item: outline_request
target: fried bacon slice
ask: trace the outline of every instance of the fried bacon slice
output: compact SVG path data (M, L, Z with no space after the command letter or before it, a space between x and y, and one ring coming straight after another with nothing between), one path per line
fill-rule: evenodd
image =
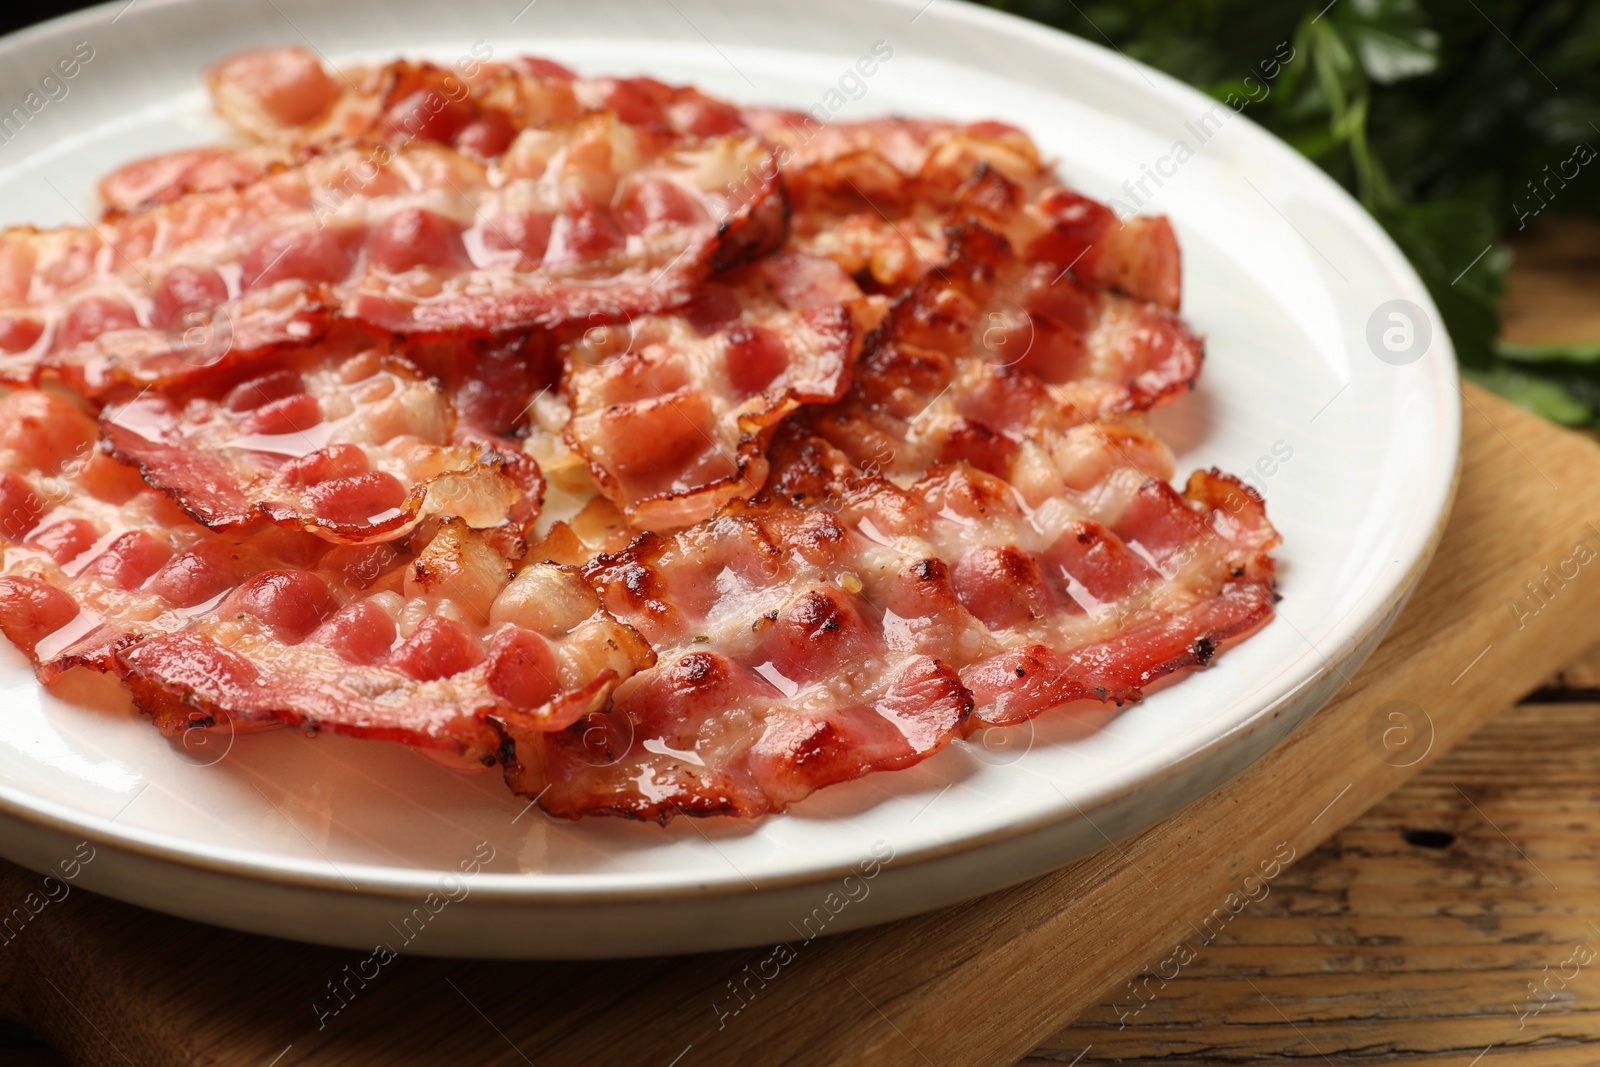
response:
M564 348L564 388L573 415L565 430L568 441L587 461L597 485L631 524L648 529L674 529L708 517L727 501L754 496L766 479L765 445L780 422L803 404L838 400L845 392L858 347L858 322L872 313L856 286L833 262L815 256L773 255L707 284L684 310L641 318L622 329L592 330Z
M488 715L554 730L603 705L615 684L654 659L648 645L601 610L595 594L573 568L535 562L516 573L483 537L456 520L436 525L429 536L375 545L338 547L305 532L274 529L219 535L192 521L127 467L94 448L96 424L70 401L51 393L25 389L0 398L0 629L33 661L43 682L76 665L119 675L164 732L284 724L407 743L454 762L492 763L502 742Z
M936 465L904 491L877 475L860 473L844 455L820 439L794 435L779 446L769 493L792 506L831 508L840 522L883 550L878 568L855 572L903 643L955 665L973 698L975 723L1008 725L1076 700L1138 701L1146 687L1178 669L1206 665L1223 645L1253 631L1270 618L1274 605L1272 548L1280 542L1257 493L1217 470L1193 473L1181 495L1170 486L1171 457L1136 416L1108 428L1091 424L1071 433L1100 453L1094 466L1031 472L1034 484L1019 486L961 462Z
M242 133L258 141L324 149L357 140L396 143L419 139L449 145L487 159L502 154L520 130L558 126L598 112L610 112L627 125L667 131L677 136L715 137L743 130L744 122L737 108L691 88L670 86L651 78L583 78L556 62L534 57L517 57L503 63L468 55L449 68L427 61L399 60L329 72L308 49L294 46L243 51L210 68L205 75L217 112Z
M377 118L367 107L351 108L349 102L359 91L349 75L341 76L328 72L313 51L300 46L242 50L207 69L204 76L217 113L241 132L259 140L295 141L285 131L319 129L324 143L352 139Z
M946 260L944 232L963 186L981 169L1006 176L1016 189L1044 181L1048 174L1034 145L1022 132L999 123L958 124L944 121L894 118L823 124L803 112L753 108L743 112L747 123L777 146L777 160L791 199L791 247L832 258L850 274L869 279L891 292L906 287Z
M638 630L657 652L658 664L621 686L611 706L558 733L507 729L514 746L506 771L513 788L540 798L546 811L567 816L601 812L665 819L677 813L758 815L780 809L824 785L920 761L946 745L969 714L970 701L953 670L929 657L894 651L856 598L832 581L847 562L852 538L826 510L752 509L735 502L720 516L671 537L645 533L620 554L602 556L583 567L610 612Z
M597 113L608 113L624 124L686 140L713 138L742 131L745 124L738 108L688 87L673 87L649 78L581 78L560 64L530 56L497 63L463 55L453 68L409 59L330 72L310 50L297 46L245 50L209 68L205 76L218 114L255 143L237 146L203 146L138 159L115 170L101 182L100 195L111 217L195 193L235 188L323 152L355 144L402 146L416 141L448 146L485 163L503 155L523 129L555 129Z
M286 144L269 143L243 146L202 146L177 150L134 160L118 167L101 179L98 189L108 219L115 219L133 211L175 201L190 193L207 193L239 188L257 181L274 171L296 165L304 160L308 154Z
M666 538L651 532L583 567L610 613L645 636L659 659L618 688L611 707L557 733L512 730L508 781L557 816L611 813L666 820L677 813L758 815L776 811L825 785L917 762L974 726L1012 724L1078 700L1138 701L1146 687L1177 670L1205 665L1221 647L1262 625L1271 615L1274 533L1256 494L1224 474L1197 472L1181 496L1169 486L1170 457L1136 420L1122 433L1147 437L1140 466L1109 454L1098 479L1075 487L1060 475L1043 500L1031 506L1011 484L963 463L938 465L906 489L864 472L822 439L789 432L776 446L770 492L753 503L734 502L711 519Z
M1104 290L1088 289L1049 265L1034 264L1016 256L1003 237L971 221L953 232L951 262L940 272L927 274L895 304L867 343L850 394L838 404L806 411L807 423L866 470L916 476L940 462L961 460L1025 486L1029 468L1041 463L1094 464L1095 450L1079 457L1088 439L1137 452L1145 442L1118 444L1119 424L1113 421L1074 437L1072 430L1113 414L1143 410L1165 403L1191 389L1202 364L1203 344L1167 309Z
M1205 665L1225 643L1254 631L1272 615L1274 532L1254 491L1215 471L1194 474L1182 496L1171 488L1172 458L1137 412L1187 390L1199 368L1200 345L1168 310L1049 274L1015 256L1004 238L972 222L955 234L949 270L925 275L890 311L868 342L854 383L842 401L809 409L777 431L767 488L753 503L731 502L711 519L669 537L649 532L584 567L610 612L639 631L657 651L658 663L618 689L612 708L554 736L514 731L507 779L554 814L618 813L663 820L681 812L764 815L825 785L925 758L972 725L1010 725L1078 700L1137 702L1149 685L1181 669Z
M476 530L503 526L516 540L536 515L542 487L537 465L509 440L482 435L460 424L444 390L391 346L349 331L313 348L282 351L242 381L209 381L198 391L145 392L103 408L100 425L112 454L138 468L148 483L169 493L196 520L215 531L246 527L262 518L342 543L356 544L392 540L410 532L429 516L454 516Z
M746 122L778 146L778 160L792 200L791 246L835 259L845 270L895 292L943 266L953 253L946 238L947 227L973 218L1003 234L1030 262L1053 263L1090 288L1111 289L1176 311L1181 295L1181 264L1175 236L1165 217L1118 219L1109 207L1062 187L1032 141L1018 129L995 121L968 123L896 118L825 124L800 111L745 109Z
M770 151L751 137L730 136L684 146L663 133L631 127L599 113L560 130L528 130L492 167L430 142L393 149L353 147L324 155L241 188L189 196L98 226L0 233L0 378L31 382L41 368L53 368L85 395L100 397L119 383L145 384L189 367L243 359L270 348L315 342L335 315L389 334L449 337L624 320L684 303L710 271L734 266L782 241L784 204L775 178L757 202L734 206L721 190L731 176L759 167ZM196 316L213 332L192 348L187 338Z

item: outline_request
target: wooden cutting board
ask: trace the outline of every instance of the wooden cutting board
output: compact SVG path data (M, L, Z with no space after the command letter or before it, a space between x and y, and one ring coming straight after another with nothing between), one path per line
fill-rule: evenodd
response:
M1392 1067L1590 1067L1600 1061L1600 983L1584 960L1600 949L1600 865L1594 863L1600 817L1600 709L1593 692L1546 686L1534 698L1508 708L1281 875L1208 945L1192 933L1187 940L1197 956L1170 982L1122 978L1072 1024L1043 1040L1024 1062L1031 1067L1186 1067L1222 1063L1235 1067L1283 1067L1287 1062ZM1600 671L1599 648L1561 672L1566 679Z
M652 960L527 964L398 959L365 984L348 978L364 955L238 934L174 919L75 891L0 948L0 1014L40 1032L74 1064L190 1065L549 1064L989 1064L1013 1062L1088 1006L1120 977L1165 966L1181 940L1223 919L1292 856L1302 856L1600 637L1599 579L1585 567L1532 614L1512 607L1582 540L1600 544L1600 446L1556 429L1470 386L1466 388L1462 479L1455 510L1433 566L1385 643L1328 707L1240 777L1160 825L1048 876L938 913L811 943L767 979L755 974L771 949ZM7 908L39 885L39 876L9 866L0 871L0 902ZM316 1009L343 982L347 1007L318 1024Z

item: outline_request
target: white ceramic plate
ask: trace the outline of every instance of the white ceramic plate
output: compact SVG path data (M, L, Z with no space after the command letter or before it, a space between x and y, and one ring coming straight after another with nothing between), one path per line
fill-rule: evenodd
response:
M471 956L606 956L703 950L830 933L948 904L1047 870L1152 823L1234 775L1311 714L1370 650L1419 575L1447 512L1458 457L1459 401L1452 351L1422 284L1378 226L1329 179L1248 119L1112 51L953 0L626 3L619 0L395 0L382 6L321 0L137 0L107 5L0 41L0 111L18 104L82 40L94 56L0 147L0 222L66 223L94 211L94 179L123 159L219 137L198 77L203 66L243 46L306 42L335 63L405 53L452 61L483 40L501 57L529 50L593 73L648 73L744 101L825 107L841 120L891 112L1008 120L1028 130L1082 191L1173 217L1185 255L1185 314L1210 340L1201 388L1156 419L1184 471L1200 465L1255 473L1283 537L1279 617L1212 667L1091 729L1060 716L954 747L915 768L826 789L785 815L756 823L680 819L667 828L605 820L557 824L508 793L497 773L459 776L396 746L282 732L215 740L186 749L162 739L103 678L71 678L46 693L9 645L0 655L0 854L39 870L52 869L83 839L97 847L78 884L135 903L240 929L356 947ZM1406 323L1387 318L1389 301L1410 301L1414 359L1368 339L1404 349ZM880 41L893 51L867 78L848 71Z

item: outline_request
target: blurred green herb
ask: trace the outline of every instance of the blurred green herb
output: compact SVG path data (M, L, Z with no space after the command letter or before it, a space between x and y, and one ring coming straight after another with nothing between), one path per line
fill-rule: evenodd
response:
M1130 0L1118 4L1081 0L985 0L989 5L1056 26L1119 50L1236 105L1246 114L1319 164L1358 197L1410 258L1438 305L1468 376L1558 423L1600 427L1600 345L1533 347L1497 343L1498 312L1512 253L1506 241L1542 217L1600 213L1600 165L1592 165L1600 142L1600 3L1578 0L1344 0L1267 4L1244 0ZM1294 60L1279 66L1272 59L1285 40L1294 47Z

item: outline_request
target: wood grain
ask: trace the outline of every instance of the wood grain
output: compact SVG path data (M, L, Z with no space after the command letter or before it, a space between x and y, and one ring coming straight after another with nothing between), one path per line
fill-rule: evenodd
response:
M1600 221L1578 218L1552 218L1531 226L1523 239L1514 243L1515 266L1508 276L1507 295L1500 309L1503 339L1527 343L1561 343L1590 342L1600 339Z
M1569 692L1576 691L1592 699L1600 698L1600 644L1591 648L1558 672L1546 682L1545 689L1551 691Z
M389 965L320 1030L311 1006L359 955L234 934L151 914L80 892L44 913L0 954L1 1015L24 1020L77 1064L374 1064L759 1063L988 1064L1014 1061L1104 998L1113 980L1160 962L1183 932L1204 923L1282 842L1302 856L1593 641L1600 626L1587 583L1555 598L1520 630L1509 602L1546 561L1564 558L1598 512L1576 488L1600 479L1600 447L1469 390L1462 487L1439 557L1390 637L1338 698L1277 750L1222 789L1152 830L1044 878L943 912L806 945L771 983L752 983L747 1007L720 1022L715 1005L729 999L728 984L767 950L670 959L576 964L501 964L403 959ZM1369 737L1400 700L1412 701L1432 725L1427 757L1408 767L1415 747L1389 752ZM1 899L15 899L38 878L12 869L0 881ZM1414 889L1405 907L1424 916L1436 903Z
M1289 871L1135 1015L1133 993L1121 982L1074 1024L1046 1040L1027 1062L1117 1062L1134 1065L1310 1061L1467 1065L1484 1052L1483 1067L1592 1063L1600 1059L1600 864L1600 704L1540 702L1514 707Z

